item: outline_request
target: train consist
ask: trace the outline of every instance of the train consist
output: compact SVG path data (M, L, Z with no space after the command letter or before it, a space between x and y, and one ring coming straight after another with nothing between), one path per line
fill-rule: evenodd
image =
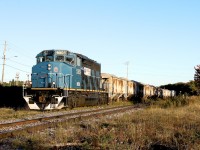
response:
M128 80L125 78L120 78L114 75L103 73L101 73L101 64L81 54L76 53L66 50L57 50L53 49L51 50L44 50L36 56L36 64L32 68L31 81L31 85L29 88L26 84L23 89L23 97L30 109L46 110L53 109L60 109L66 107L74 107L95 105L106 104L112 101L117 101L121 99L133 99L136 97L148 97L155 96L162 97L175 96L175 92L164 89L160 89L153 86L143 84L132 80Z
M144 98L144 99L149 98L158 97L163 98L170 97L174 97L176 94L174 90L162 89L157 87L132 80L128 80L125 78L121 78L111 74L103 73L101 75L103 84L101 85L105 86L102 88L108 93L109 101L117 101L125 99L133 100L139 98L139 99Z

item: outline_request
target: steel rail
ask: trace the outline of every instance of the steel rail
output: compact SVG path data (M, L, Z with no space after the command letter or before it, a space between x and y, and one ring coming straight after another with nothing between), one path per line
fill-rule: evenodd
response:
M42 117L34 119L20 121L2 124L0 124L0 138L12 137L18 134L23 131L32 132L38 131L39 130L43 130L47 128L54 127L55 127L57 123L63 123L67 121L72 121L86 119L93 117L99 117L111 114L128 111L129 110L138 108L138 106L130 105L128 106L124 106L116 107L101 109L87 111L83 111L79 112L65 114L47 117ZM26 126L33 123L38 123L38 124L31 126ZM6 130L6 128L17 128L13 130ZM65 118L65 117L69 117L70 118Z

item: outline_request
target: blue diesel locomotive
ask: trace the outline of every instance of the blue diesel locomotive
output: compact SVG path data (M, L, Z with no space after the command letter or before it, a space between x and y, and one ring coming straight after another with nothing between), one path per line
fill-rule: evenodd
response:
M31 82L31 87L25 86L23 96L29 107L31 109L47 110L52 109L60 109L66 107L71 107L86 106L93 105L104 104L108 103L108 95L105 91L101 90L101 65L95 61L81 54L71 52L67 50L57 50L54 49L50 50L45 50L39 53L36 57L36 65L32 67Z

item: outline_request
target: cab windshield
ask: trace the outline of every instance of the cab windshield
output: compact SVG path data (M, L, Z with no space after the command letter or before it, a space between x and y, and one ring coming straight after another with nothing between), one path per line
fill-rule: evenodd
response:
M64 60L64 56L59 56L58 54L55 58L55 61L59 61L63 62Z
M52 61L59 62L63 62L73 65L75 64L75 60L74 56L68 53L69 52L61 51L55 51L57 52L51 51L45 51L41 52L40 54L38 54L36 58L37 58L37 63L46 62L54 62Z

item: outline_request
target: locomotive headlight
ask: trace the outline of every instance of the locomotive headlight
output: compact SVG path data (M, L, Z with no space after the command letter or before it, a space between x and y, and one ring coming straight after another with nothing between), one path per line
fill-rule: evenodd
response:
M53 81L51 87L54 88L55 88L55 81Z
M30 81L30 85L32 85L32 81Z
M51 64L48 64L48 70L51 70Z

